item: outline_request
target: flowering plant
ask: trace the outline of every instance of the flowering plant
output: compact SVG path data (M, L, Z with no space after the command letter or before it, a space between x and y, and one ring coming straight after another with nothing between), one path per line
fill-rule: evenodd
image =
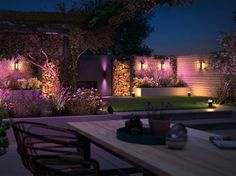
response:
M2 87L6 88L17 89L38 89L40 88L42 83L36 78L29 78L28 80L23 78L17 79L7 78L6 80L2 81Z
M134 77L133 81L134 87L140 88L144 88L157 87L158 85L153 78L146 77L142 78Z
M40 81L36 78L32 78L28 79L28 88L31 89L39 89L40 88L42 84L41 81Z
M22 96L22 99L12 99L7 102L7 108L10 113L13 117L37 117L41 116L41 115L43 108L50 102L47 100L42 98L41 94L35 94L33 91L31 97L26 96Z
M102 103L101 94L99 93L97 89L91 88L92 89L84 88L79 88L76 93L70 100L68 104L68 108L70 113L73 114L95 114L100 107L101 109Z

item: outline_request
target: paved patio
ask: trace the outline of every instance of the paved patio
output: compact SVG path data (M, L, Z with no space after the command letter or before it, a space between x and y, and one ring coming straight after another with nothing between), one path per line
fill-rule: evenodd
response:
M16 151L16 145L12 130L9 130L8 135L10 140L10 144L9 148L8 153L0 157L0 170L1 176L30 176L32 175L29 171L24 168L18 155ZM124 118L123 117L125 113L116 113L118 114L110 115L85 116L56 117L31 118L23 119L15 119L16 121L21 120L33 121L51 124L59 126L64 127L66 126L66 122L79 121L83 121L106 120L112 120ZM96 159L99 162L101 169L108 169L123 168L130 167L130 165L114 156L97 147L92 144L92 158ZM228 129L224 130L216 130L211 132L220 134L236 136L236 129ZM233 113L232 118L224 118L229 121L236 122L236 109L233 107ZM207 122L209 123L218 121L221 124L220 119L205 119L205 123ZM193 120L188 120L188 123L199 123L197 119ZM178 120L178 122L183 122L187 120ZM229 108L222 107L219 109L227 109ZM201 118L200 122L204 121Z

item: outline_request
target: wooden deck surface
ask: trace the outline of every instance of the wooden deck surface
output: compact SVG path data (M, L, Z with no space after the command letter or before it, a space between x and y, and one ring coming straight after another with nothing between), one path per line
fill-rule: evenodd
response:
M208 141L208 137L212 134L192 129L188 129L188 141L184 150L171 150L163 146L155 146L136 144L129 143L121 141L116 138L116 129L124 126L124 120L113 120L111 121L78 122L67 123L84 136L97 143L109 149L113 152L119 154L126 159L139 165L156 174L161 175L197 176L222 176L224 175L231 176L236 176L236 169L235 165L236 161L236 150L220 150Z

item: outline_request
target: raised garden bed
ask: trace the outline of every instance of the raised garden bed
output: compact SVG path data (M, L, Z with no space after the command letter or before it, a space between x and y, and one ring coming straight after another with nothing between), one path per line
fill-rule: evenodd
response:
M37 97L41 94L41 89L36 89L32 90L11 90L10 93L10 97L13 99L19 100L20 99L32 99L34 96Z
M189 87L167 87L163 88L134 88L135 96L139 97L142 96L187 96L187 92L191 90L190 89Z

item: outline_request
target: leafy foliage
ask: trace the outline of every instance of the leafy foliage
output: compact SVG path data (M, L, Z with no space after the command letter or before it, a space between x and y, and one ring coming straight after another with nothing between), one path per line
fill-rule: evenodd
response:
M0 52L9 58L9 57L19 55L26 55L30 53L35 58L43 62L43 58L39 55L42 48L51 60L60 60L64 62L69 59L67 68L61 68L62 78L68 78L72 75L71 81L64 81L66 86L76 87L76 79L77 65L80 55L89 49L92 51L104 48L110 48L115 45L117 29L123 36L123 38L131 32L126 33L118 28L125 22L127 22L137 15L140 10L150 11L154 6L167 4L172 5L182 5L190 0L110 0L79 0L73 2L69 10L65 8L65 4L62 3L57 5L58 7L63 13L22 13L18 12L12 15L0 16L5 21L10 20L11 24L10 28L17 28L16 33L10 33L10 36L5 33L1 34L0 39ZM133 52L141 49L150 52L150 50L138 40L136 42L133 37L133 43L129 42L129 47L122 45L125 43L120 41L119 47L123 49L127 47L129 51L123 51L124 53ZM41 29L45 28L53 29L58 28L68 31L66 35L61 34L55 35L47 35L44 31L38 32ZM22 28L30 29L31 33L20 34ZM144 38L148 34L148 30L143 35ZM75 17L74 24L72 19L73 16ZM67 75L71 71L73 74ZM119 48L116 53L120 52ZM66 72L65 69L69 69Z
M8 113L6 109L1 106L0 107L0 156L6 153L7 151L8 145L9 147L9 142L8 138L6 134L6 130L9 129L12 122L12 119L10 119L8 118L10 118ZM5 119L9 119L10 120L3 122L3 118Z
M83 88L82 89L78 89L76 93L70 100L67 105L68 111L69 109L69 114L75 115L82 114L96 114L97 110L102 107L102 102L101 95L98 91L97 89L92 89L94 88L89 89Z
M153 33L153 28L150 26L149 21L151 18L153 14L151 13L152 14L145 13L140 11L136 13L135 17L129 20L123 24L118 27L115 37L115 42L113 47L105 50L100 51L99 53L106 54L108 53L114 55L150 55L152 51L148 46L144 44L144 40L152 31Z
M220 72L224 75L224 79L223 82L220 87L217 88L217 92L218 100L219 103L231 103L235 102L236 98L236 84L235 80L236 76L236 31L230 31L232 32L223 33L219 36L218 40L223 50L219 52L214 54L211 59L211 66L216 70Z
M211 64L214 69L220 71L224 74L228 75L232 74L236 74L236 31L230 31L232 32L223 33L219 36L218 40L223 50L219 52L214 54L212 60Z

